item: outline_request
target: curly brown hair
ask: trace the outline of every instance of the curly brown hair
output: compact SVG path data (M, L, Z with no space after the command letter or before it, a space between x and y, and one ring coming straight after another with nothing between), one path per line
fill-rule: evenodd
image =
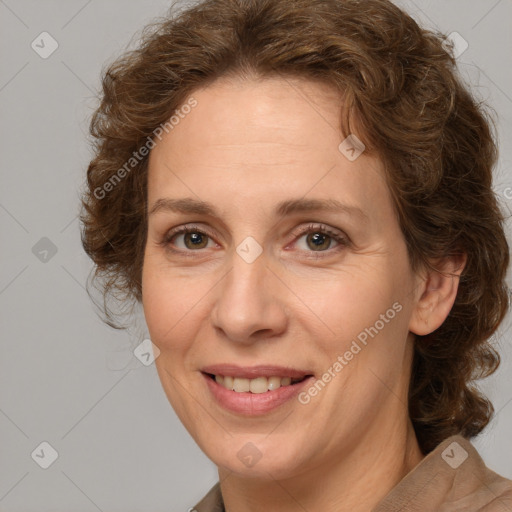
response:
M489 341L507 312L509 300L505 279L510 254L503 228L504 218L492 187L492 172L497 156L491 120L480 102L476 101L458 76L456 64L442 34L420 28L412 18L387 0L204 0L145 28L138 48L122 55L103 72L103 96L90 124L96 153L87 170L87 188L83 195L82 238L84 249L95 263L94 282L101 282L102 296L141 302L141 277L147 225L146 197L147 157L139 158L138 149L154 139L155 130L196 90L224 76L292 76L324 82L338 88L344 99L343 133L350 133L350 120L356 118L368 152L376 152L386 165L386 175L413 269L432 268L434 260L463 252L467 257L454 306L442 326L427 336L417 336L409 393L409 411L422 451L427 453L452 434L474 437L489 423L494 407L473 385L473 381L495 372L501 359ZM105 298L106 321L116 326Z

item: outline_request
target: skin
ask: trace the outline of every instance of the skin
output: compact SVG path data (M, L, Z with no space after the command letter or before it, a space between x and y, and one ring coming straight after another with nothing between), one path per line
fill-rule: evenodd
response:
M464 259L439 261L440 269L455 273L454 278L428 271L413 272L378 156L364 152L352 163L339 151L342 98L330 86L302 79L223 79L193 93L198 105L151 150L148 172L148 211L162 198L189 198L210 202L217 211L215 215L184 213L161 209L149 215L143 274L143 307L153 343L162 351L155 362L165 393L185 427L208 457L217 465L227 512L316 510L368 512L423 458L407 412L407 399L414 335L430 333L442 324L453 304ZM353 340L397 302L403 307L323 389L304 406L295 398L270 413L252 418L224 410L212 398L200 369L207 365L225 363L247 366L269 364L311 370L317 380L348 350ZM284 199L332 199L362 209L368 221L347 213L318 210L277 215L273 209ZM350 241L346 246L327 236L320 252L308 237L308 224L324 225ZM206 234L199 249L182 235L165 239L171 229L192 223ZM248 264L235 250L250 235L264 250L254 262ZM262 458L250 468L243 464L236 453L249 442L256 446Z

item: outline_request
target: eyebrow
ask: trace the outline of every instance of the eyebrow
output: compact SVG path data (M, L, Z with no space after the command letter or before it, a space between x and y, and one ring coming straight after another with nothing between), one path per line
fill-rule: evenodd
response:
M367 214L358 207L344 204L334 199L301 199L293 199L280 202L275 209L275 215L282 217L295 213L301 213L313 211L327 211L337 213L342 213L356 217L364 223L368 223L370 220ZM216 208L210 203L204 201L191 198L174 199L170 198L159 198L150 209L149 216L161 211L169 211L177 213L213 216L218 216Z

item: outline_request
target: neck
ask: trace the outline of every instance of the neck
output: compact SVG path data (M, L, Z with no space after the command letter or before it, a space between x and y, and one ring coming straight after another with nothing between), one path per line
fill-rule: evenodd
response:
M339 457L335 457L329 464L323 464L297 476L283 480L267 479L247 479L219 469L219 475L226 512L267 512L271 511L292 512L299 510L321 510L325 512L370 512L396 484L420 462L424 456L421 452L411 423L409 420L403 428L385 429L381 423L374 430L381 432L377 437L374 431L369 431L364 439L360 439L355 448ZM383 431L389 432L387 436L382 435Z

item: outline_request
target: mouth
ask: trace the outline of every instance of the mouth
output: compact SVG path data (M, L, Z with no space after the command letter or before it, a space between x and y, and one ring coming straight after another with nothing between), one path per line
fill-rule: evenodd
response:
M273 366L241 367L227 365L217 365L201 369L201 371L211 395L221 407L235 413L250 416L265 414L287 403L305 387L314 377L312 372Z

